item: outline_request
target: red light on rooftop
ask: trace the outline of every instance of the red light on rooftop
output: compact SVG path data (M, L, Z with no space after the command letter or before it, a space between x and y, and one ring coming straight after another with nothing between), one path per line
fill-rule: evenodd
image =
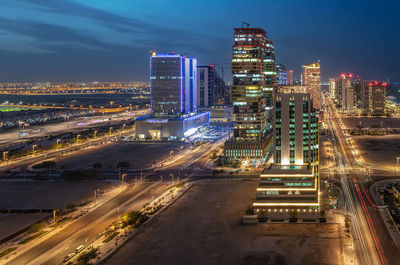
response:
M376 85L378 85L378 82L376 81L373 83Z
M212 65L211 63L210 67L214 67L213 63Z
M370 83L369 82L369 86L372 86L374 84Z
M386 87L388 85L386 84L388 83L384 82L383 81L382 86Z
M293 72L293 70L288 70L291 72Z
M349 76L351 79L353 76L353 74L350 73Z
M341 76L343 78L347 77L346 76L346 74L342 73Z

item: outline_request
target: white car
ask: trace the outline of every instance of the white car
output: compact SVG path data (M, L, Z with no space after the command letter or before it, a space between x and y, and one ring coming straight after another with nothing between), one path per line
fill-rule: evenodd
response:
M64 262L68 261L69 260L75 256L75 253L71 253L69 254L64 258Z
M75 253L78 253L84 249L86 247L84 245L80 245L80 246L76 248Z

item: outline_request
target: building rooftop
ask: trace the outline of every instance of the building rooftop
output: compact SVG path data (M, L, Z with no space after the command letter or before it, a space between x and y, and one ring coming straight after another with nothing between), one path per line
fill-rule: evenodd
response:
M269 168L265 168L261 174L261 177L278 176L286 176L284 175L291 176L295 175L302 176L313 176L313 169L311 166L299 165L274 165Z

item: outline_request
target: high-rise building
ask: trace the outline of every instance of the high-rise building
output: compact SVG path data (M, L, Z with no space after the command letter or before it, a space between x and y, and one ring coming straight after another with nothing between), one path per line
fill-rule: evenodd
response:
M385 106L386 90L387 84L386 82L370 81L364 81L363 84L362 96L363 100L363 108L367 110L368 112L372 114L381 115L385 113Z
M336 94L335 95L336 91L336 79L334 78L330 78L329 81L329 94L330 98L335 98Z
M353 75L352 74L348 74L342 73L335 81L335 98L340 106L344 109L353 109L349 106L352 105L354 106L354 91L352 88L352 79Z
M261 163L266 161L269 157L271 153L272 138L271 129L268 120L268 112L272 103L272 99L276 88L275 79L276 75L275 58L273 42L267 38L265 30L258 28L235 28L232 61L232 65L233 83L231 87L231 101L233 106L234 120L235 123L232 138L225 143L225 156L231 159L248 160L252 163Z
M260 184L257 190L257 196L256 200L253 204L253 209L262 217L273 220L283 220L295 216L301 219L310 219L315 220L318 218L320 201L319 196L319 169L318 171L319 160L318 119L309 93L276 93L274 100L274 142L275 147L274 158L275 165L265 169L260 176Z
M358 76L353 80L352 85L352 86L354 90L354 94L355 98L356 106L361 106L362 97L362 93L363 81L362 77Z
M225 94L229 93L229 87L225 83L216 70L214 65L207 66L198 66L197 71L197 85L198 89L197 102L197 106L200 108L205 108L213 106L227 105L230 102L226 102L227 95Z
M200 128L209 126L209 112L197 113L197 59L175 54L158 54L153 51L150 61L151 107L151 114L146 116L136 118L136 137L141 140L151 139L156 140L166 139L173 140L180 140L188 137L197 132Z
M285 66L281 64L277 63L276 66L276 73L277 71L276 81L277 85L281 86L285 86L288 85L288 72Z
M305 85L309 87L309 92L310 90L311 97L314 103L314 107L318 110L320 109L321 105L321 92L320 71L320 63L318 60L318 62L306 65L303 66L303 85Z
M293 75L293 71L291 68L289 71L288 69L287 78L287 85L292 86L294 83Z
M274 162L281 165L307 165L311 164L318 165L318 122L310 95L307 93L277 93L275 98L274 125L274 145L275 147Z
M193 58L188 58L184 56L175 54L159 54L153 53L150 60L151 68L151 75L150 79L151 83L151 111L154 116L179 116L197 112L197 84L196 79L197 59Z

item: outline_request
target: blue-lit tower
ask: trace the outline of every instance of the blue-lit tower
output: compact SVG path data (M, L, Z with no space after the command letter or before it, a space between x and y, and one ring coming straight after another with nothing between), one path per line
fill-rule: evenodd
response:
M196 79L197 65L197 59L193 58L188 58L184 56L175 54L161 54L153 53L151 57L151 78L151 111L154 116L162 116L173 117L186 115L197 112L197 83Z

